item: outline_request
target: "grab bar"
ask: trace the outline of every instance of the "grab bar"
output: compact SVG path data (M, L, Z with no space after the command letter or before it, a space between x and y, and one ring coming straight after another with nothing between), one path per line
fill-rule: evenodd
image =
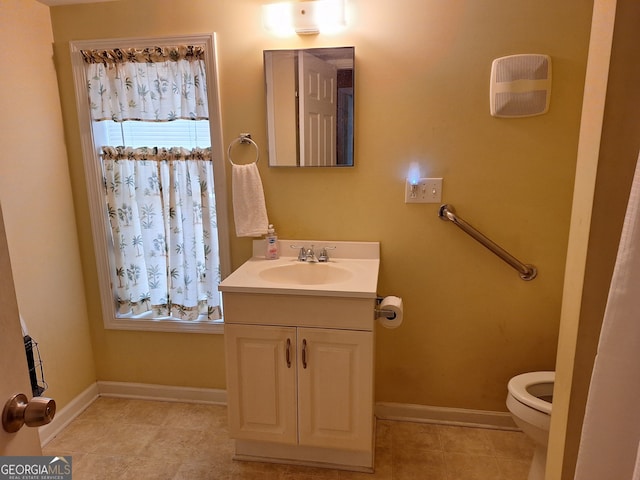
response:
M526 281L533 280L537 275L537 270L535 266L529 264L525 264L521 262L498 245L485 236L469 224L460 218L455 214L455 210L452 205L444 204L439 208L438 216L443 220L452 222L461 229L519 272L521 278Z

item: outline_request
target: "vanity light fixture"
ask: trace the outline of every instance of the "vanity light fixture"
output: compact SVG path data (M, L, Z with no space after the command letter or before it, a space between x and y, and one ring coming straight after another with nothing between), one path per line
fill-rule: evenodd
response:
M286 36L294 33L305 35L336 32L346 25L344 0L314 0L312 1L290 2L275 3L263 5L263 22L266 29L278 35Z

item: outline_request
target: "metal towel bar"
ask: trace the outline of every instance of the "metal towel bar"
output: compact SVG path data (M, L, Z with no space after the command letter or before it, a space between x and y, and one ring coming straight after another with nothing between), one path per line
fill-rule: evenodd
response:
M528 264L524 264L477 230L472 226L457 216L456 215L453 206L445 204L440 207L438 215L442 220L450 221L461 229L519 272L521 278L526 281L533 280L537 274L537 270L535 266Z

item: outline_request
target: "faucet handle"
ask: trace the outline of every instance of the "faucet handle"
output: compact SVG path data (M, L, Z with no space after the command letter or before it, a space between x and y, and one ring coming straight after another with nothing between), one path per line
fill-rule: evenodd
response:
M332 250L336 249L336 246L327 246L323 247L318 257L318 261L321 262L326 262L329 260L329 256L327 250Z
M307 252L304 246L290 245L290 248L297 249L299 249L298 257L298 261L306 261L307 256Z

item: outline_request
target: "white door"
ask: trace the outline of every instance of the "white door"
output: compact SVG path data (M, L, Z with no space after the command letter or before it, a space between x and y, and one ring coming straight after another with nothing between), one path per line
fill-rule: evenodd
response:
M299 441L300 445L337 448L352 450L370 450L373 439L373 332L368 332L327 329L298 328L298 347L299 351L298 372Z
M295 328L289 327L280 327L225 324L225 341L227 372L227 384L229 427L232 438L293 444L297 444Z
M0 208L0 411L9 398L18 393L23 393L31 398L31 390L23 338L20 325L18 309L10 263L2 212ZM15 433L8 433L0 426L0 456L19 456L42 455L39 436L35 428L24 427Z
M336 130L337 108L337 67L305 51L301 51L299 58L299 70L300 152L300 165L327 166L336 164Z

